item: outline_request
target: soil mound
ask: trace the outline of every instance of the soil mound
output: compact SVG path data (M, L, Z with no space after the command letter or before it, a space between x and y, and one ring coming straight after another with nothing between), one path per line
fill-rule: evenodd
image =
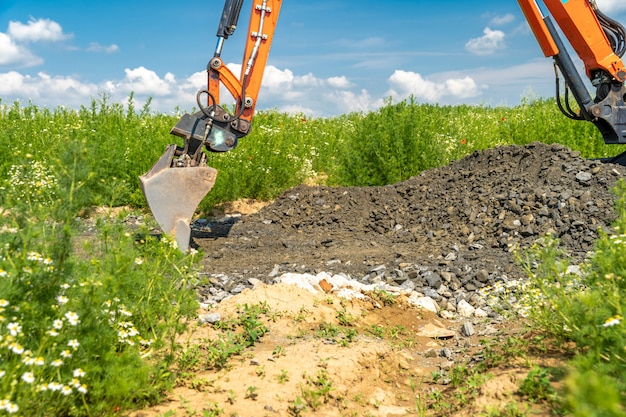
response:
M573 257L581 260L592 247L599 228L608 230L615 217L613 186L626 172L624 167L581 158L579 154L559 145L533 143L526 146L508 146L478 152L442 168L432 169L401 183L380 187L349 187L299 186L285 192L271 204L248 216L204 223L195 240L208 253L206 271L241 279L253 277L269 282L281 272L340 272L365 282L379 279L401 283L411 279L417 288L438 286L439 280L425 283L425 272L444 273L444 282L452 274L469 292L496 279L521 277L520 272L513 262L509 249L514 243L525 247L547 233L558 236Z

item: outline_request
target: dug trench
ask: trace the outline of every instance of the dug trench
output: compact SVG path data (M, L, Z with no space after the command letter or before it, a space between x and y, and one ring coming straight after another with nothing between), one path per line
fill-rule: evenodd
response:
M610 231L615 216L613 187L626 171L623 167L580 158L579 154L559 145L533 143L526 146L508 146L476 152L445 167L428 170L401 183L379 187L297 186L251 214L231 213L194 222L194 242L204 252L203 271L207 284L198 289L203 310L184 342L187 349L198 349L220 335L218 323L241 313L242 306L262 305L269 309L264 322L269 331L242 354L232 358L225 368L198 367L181 379L169 402L137 412L135 416L186 415L194 410L205 415L273 416L300 415L476 415L524 401L517 388L529 369L511 362L492 369L471 392L471 401L451 404L443 394L468 387L477 376L469 370L485 361L491 346L502 346L526 335L514 302L506 314L488 302L494 288L511 287L527 278L514 259L512 248L527 248L547 233L558 237L574 263L583 261L592 249L599 230ZM532 413L550 413L534 404ZM537 362L549 361L548 355L532 359ZM392 302L385 296L397 293ZM352 297L342 291L349 287Z

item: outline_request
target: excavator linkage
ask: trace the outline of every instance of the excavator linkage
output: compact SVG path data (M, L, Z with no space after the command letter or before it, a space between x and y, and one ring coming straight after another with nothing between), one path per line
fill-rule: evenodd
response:
M244 0L225 0L223 11L217 33L218 42L213 56L207 66L207 89L198 91L196 98L199 111L193 114L185 114L172 129L170 133L183 139L185 143L180 147L175 144L171 145L150 170L139 178L144 195L154 216L164 233L175 237L179 249L184 252L189 249L191 242L191 222L193 214L201 201L212 188L216 181L217 171L207 165L207 155L203 152L226 152L236 148L239 139L250 133L255 106L281 6L283 0L254 0L251 9L248 35L244 50L243 63L240 76L236 76L222 61L221 55L225 40L234 33ZM220 103L220 87L225 87L235 100L235 108L232 115Z

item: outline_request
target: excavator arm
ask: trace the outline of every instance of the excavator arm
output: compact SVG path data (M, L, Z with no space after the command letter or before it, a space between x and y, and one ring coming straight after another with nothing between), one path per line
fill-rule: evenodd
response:
M164 232L175 237L181 251L188 250L191 238L191 219L198 205L215 183L217 171L207 165L207 157L203 149L213 152L225 152L236 148L239 139L250 133L257 98L283 0L253 0L242 62L241 72L238 77L225 65L221 58L225 42L235 31L244 0L226 0L217 32L217 43L214 54L207 66L208 88L197 92L196 99L199 111L193 114L185 114L172 129L170 133L183 139L183 146L172 144L150 170L139 178L142 189L152 213ZM235 100L234 112L230 113L220 102L220 91L223 85Z
M602 13L593 0L543 0L550 15L544 16L535 0L517 0L545 56L554 58L557 83L557 103L564 115L576 120L585 120L594 123L601 133L606 144L626 144L626 88L623 84L626 80L626 70L621 58L626 50L626 31L623 26ZM595 98L591 96L584 81L566 48L565 44L556 28L555 21L584 65L585 75L595 89ZM560 98L559 72L563 75L565 82L565 103ZM568 101L570 91L578 105L578 110L574 110ZM626 161L623 155L619 155L610 162Z

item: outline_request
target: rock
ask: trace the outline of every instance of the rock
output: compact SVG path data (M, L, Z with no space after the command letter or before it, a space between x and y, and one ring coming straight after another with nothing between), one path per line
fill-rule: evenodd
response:
M411 305L436 313L440 310L436 302L432 298L423 296L417 293L413 293L409 298L408 301Z
M433 348L430 348L423 352L424 357L430 358L434 358L438 356L438 355L437 351Z
M437 288L443 283L442 281L442 277L438 274L434 272L430 271L427 271L422 275L429 287L433 288Z
M464 322L461 328L461 334L466 337L469 337L475 334L475 330L472 324L468 322Z
M473 316L475 310L476 309L467 302L468 301L462 300L461 301L457 303L457 313L462 317L468 318Z
M442 339L454 337L455 333L454 331L441 327L435 325L431 323L427 323L427 324L419 328L417 334L419 336Z
M221 319L221 315L218 313L206 313L208 314L201 315L199 318L200 323L205 324L213 324L219 322Z
M453 359L453 355L451 349L445 347L440 350L439 355L440 356L447 359L452 361Z

